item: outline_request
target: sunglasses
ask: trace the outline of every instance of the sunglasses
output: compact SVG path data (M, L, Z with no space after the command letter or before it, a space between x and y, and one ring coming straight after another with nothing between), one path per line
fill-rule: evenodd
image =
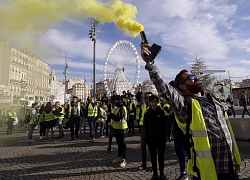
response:
M183 80L182 84L186 82L186 80L194 80L196 76L195 74L191 74L189 75Z

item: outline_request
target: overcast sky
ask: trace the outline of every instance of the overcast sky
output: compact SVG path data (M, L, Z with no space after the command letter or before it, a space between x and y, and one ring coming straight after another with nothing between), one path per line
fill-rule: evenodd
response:
M123 0L122 6L126 7L122 13L144 26L148 40L151 44L156 43L162 46L162 50L156 59L156 63L161 72L168 81L172 80L181 69L186 69L190 70L190 65L195 59L197 53L198 59L202 57L209 67L207 69L220 70L226 70L226 73L218 73L214 75L221 79L225 78L228 79L228 70L233 80L237 82L243 79L250 78L250 32L250 0L244 0L158 0L154 1L140 0ZM96 82L100 81L103 76L103 68L106 55L109 49L116 41L125 39L133 43L139 54L140 52L139 45L141 40L139 35L134 38L132 34L120 29L116 23L115 19L108 19L109 12L104 11L109 2L113 3L113 1L102 0L100 4L95 0L69 0L53 1L59 4L60 11L44 0L0 0L0 39L8 41L11 45L21 49L26 49L27 52L40 55L55 71L59 80L63 80L63 74L65 59L65 53L67 53L68 67L67 77L85 77L87 82L91 84L93 68L93 43L88 34L91 27L91 18L97 14L102 21L99 25L100 31L97 37L96 48ZM140 57L140 76L139 83L149 76L144 68L145 64ZM131 5L127 7L124 5Z

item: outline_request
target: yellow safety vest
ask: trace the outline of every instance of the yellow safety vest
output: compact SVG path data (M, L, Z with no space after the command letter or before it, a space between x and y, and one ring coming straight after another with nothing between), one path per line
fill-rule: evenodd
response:
M105 119L100 116L100 118L98 120L99 124L101 122L104 122ZM104 109L100 107L100 114L104 114L105 113Z
M61 113L60 111L61 115L57 115L57 118L62 119L64 118L64 107L62 106L57 107L55 108L58 109L60 107L62 108Z
M8 114L6 122L8 122L9 118L12 119L14 119L15 118L14 113L10 112L8 112L7 116Z
M42 111L39 117L39 122L42 123L40 122L45 122L45 114L42 112L44 111Z
M141 112L141 117L139 123L139 125L143 125L144 115L146 111L148 108L147 109L147 104L145 103L143 104L142 105L141 110L142 114Z
M97 117L98 113L98 111L97 104L94 108L92 105L92 103L89 103L88 108L88 115L86 116L91 117Z
M34 121L32 113L33 109L32 108L29 114L30 118L31 118L28 124L33 125L31 124L35 124L35 119ZM36 112L36 117L37 115L37 110Z
M48 113L47 113L43 111L44 117L45 117L45 121L51 121L55 119L56 119L55 113L54 115L52 111L51 111Z
M192 135L192 139L194 143L194 147L190 147L190 153L191 157L192 158L188 159L187 172L197 177L197 173L193 171L195 156L194 158L193 148L195 149L196 159L196 165L199 170L201 178L201 180L217 180L217 175L211 151L211 149L208 136L205 122L199 102L195 99L192 98L191 104L192 108L192 120L190 126L190 130ZM228 126L230 134L231 134L233 142L233 148L234 160L237 164L241 165L241 160L237 145L234 136L232 129L230 124L230 126ZM178 118L176 116L176 120L179 127L186 132L186 124L181 123ZM229 121L227 117L227 124L229 124Z
M167 104L164 104L163 109L165 116L168 116L169 114L164 108L167 107L168 107L169 109L170 105L166 103Z
M111 126L115 129L126 129L128 128L127 123L127 110L125 106L123 106L121 107L116 109L114 113L116 116L119 112L120 108L123 108L125 112L125 114L124 118L119 121L115 121L111 119Z
M68 114L69 119L70 118L72 109L71 103L69 103ZM78 102L77 105L78 112L78 116L80 116L80 102Z
M136 115L135 119L138 120L140 120L140 115L141 107L136 107Z
M133 109L133 102L130 102L130 105L129 110L132 111ZM131 115L132 115L136 114L133 112L128 113Z

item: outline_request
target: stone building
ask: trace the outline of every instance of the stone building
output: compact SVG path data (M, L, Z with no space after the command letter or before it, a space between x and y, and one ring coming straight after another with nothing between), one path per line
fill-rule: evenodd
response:
M0 41L0 88L4 86L4 89L0 89L1 96L0 97L0 104L2 103L12 105L19 105L23 103L24 100L27 103L37 101L49 101L49 95L50 91L49 87L50 69L49 65L38 56L29 54L24 51L25 50L21 51L15 48L10 46L7 42Z

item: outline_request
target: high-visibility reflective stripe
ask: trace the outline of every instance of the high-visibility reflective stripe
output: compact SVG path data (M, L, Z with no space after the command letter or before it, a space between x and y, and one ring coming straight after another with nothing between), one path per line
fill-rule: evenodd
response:
M120 122L122 121L113 121L113 124L120 125L120 124L124 125L128 123L125 121Z
M206 151L196 150L195 153L196 151L196 156L200 158L212 158L212 156L211 151Z
M206 137L207 135L207 131L205 130L192 130L191 132L193 137Z
M233 135L231 138L232 139L232 143L236 143L236 141Z

